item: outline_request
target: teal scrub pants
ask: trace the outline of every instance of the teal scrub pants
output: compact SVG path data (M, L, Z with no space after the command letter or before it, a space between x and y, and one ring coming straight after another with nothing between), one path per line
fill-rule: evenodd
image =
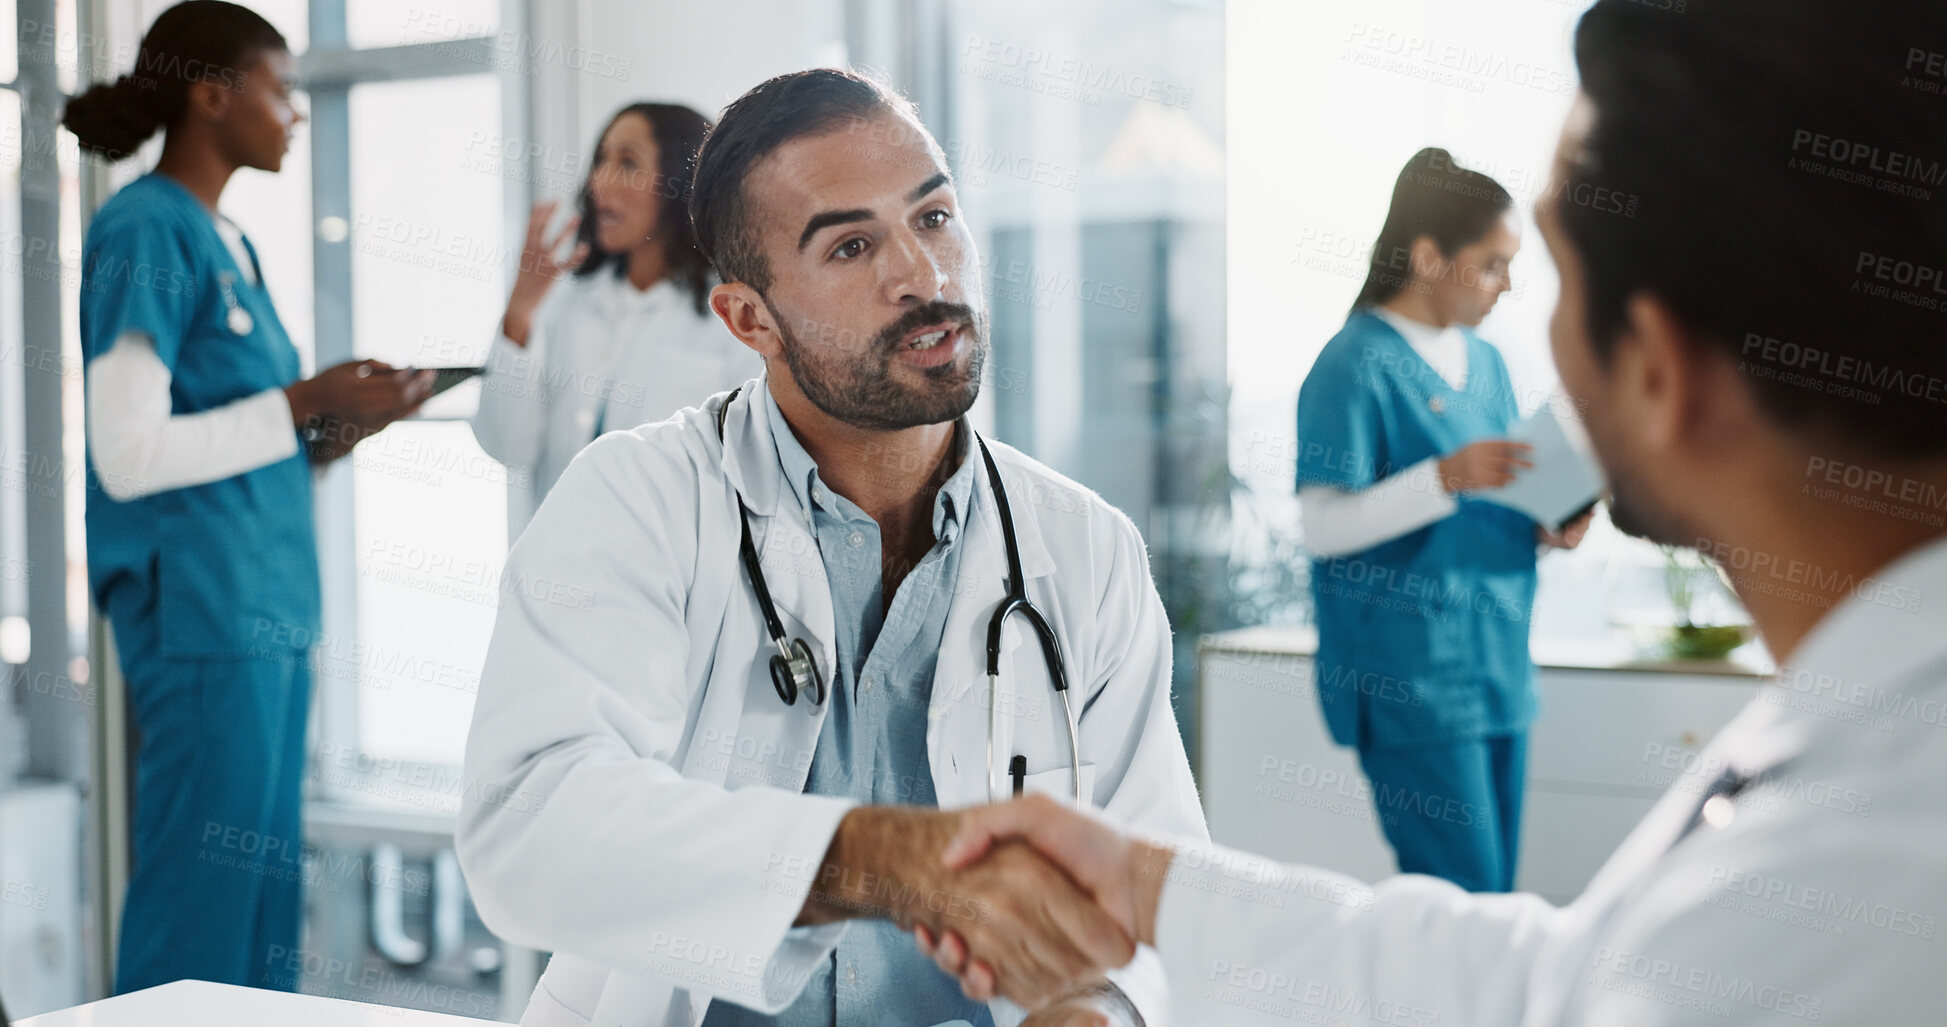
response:
M199 660L165 658L159 654L154 597L123 588L107 597L138 741L133 826L133 868L123 908L115 982L117 995L185 978L293 992L303 901L300 805L310 684L309 652L290 648L250 658Z
M1516 866L1525 778L1527 741L1525 732L1396 748L1359 750L1361 764L1372 786L1374 805L1386 838L1395 850L1400 872L1439 876L1471 892L1511 892Z

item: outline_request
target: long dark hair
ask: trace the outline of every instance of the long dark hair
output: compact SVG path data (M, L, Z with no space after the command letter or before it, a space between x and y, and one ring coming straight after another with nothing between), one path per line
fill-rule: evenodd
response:
M599 152L601 141L621 118L633 114L647 119L659 157L652 189L661 199L657 223L671 279L688 293L699 316L707 311L707 296L712 285L710 264L699 246L688 212L696 155L713 123L706 117L688 106L667 103L637 102L618 111L598 137L591 154ZM581 217L576 241L587 246L589 255L576 270L577 276L589 276L606 267L617 277L627 274L627 254L603 252L597 243L592 194L593 160L589 180L584 181L577 203Z
M1354 311L1382 304L1395 296L1412 281L1411 252L1414 242L1423 236L1430 237L1447 258L1486 236L1497 220L1513 207L1512 197L1504 187L1487 175L1457 166L1448 150L1425 147L1408 161L1396 181L1388 214L1371 253L1368 276L1353 306Z
M155 131L176 125L184 113L190 85L208 81L232 89L242 88L241 66L253 53L289 49L283 36L265 19L247 8L220 0L187 0L161 12L142 39L131 72L111 83L98 84L68 102L61 123L77 137L81 147L111 162L131 156Z

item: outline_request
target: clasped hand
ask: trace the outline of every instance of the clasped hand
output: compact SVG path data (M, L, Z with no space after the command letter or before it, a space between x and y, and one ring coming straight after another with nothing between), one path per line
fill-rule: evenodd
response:
M867 806L850 812L835 837L799 923L818 923L863 916L888 918L915 935L917 945L980 1002L1003 996L1037 1013L1030 1024L1141 1022L1122 995L1104 983L1105 971L1126 965L1153 932L1154 898L1169 852L1129 838L1050 799L1032 797L1015 802L955 812Z

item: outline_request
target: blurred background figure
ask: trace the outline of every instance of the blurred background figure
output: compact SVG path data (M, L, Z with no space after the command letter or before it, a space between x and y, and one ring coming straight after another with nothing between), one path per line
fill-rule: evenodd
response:
M472 426L483 450L504 464L530 472L537 504L575 454L606 429L625 429L662 418L756 376L761 361L727 332L705 303L714 278L696 243L686 210L695 156L712 122L683 105L640 102L616 113L597 141L592 169L579 194L577 214L558 230L550 227L557 206L552 200L536 205L529 218L518 273L489 358L489 372Z
M1357 747L1385 834L1403 871L1443 876L1473 891L1508 891L1514 878L1525 770L1526 731L1535 714L1534 669L1529 654L1529 616L1536 590L1536 543L1574 547L1587 525L1586 514L1558 537L1519 512L1465 493L1507 484L1527 463L1527 446L1503 438L1519 416L1515 391L1499 350L1472 333L1510 287L1510 266L1521 245L1511 194L1491 177L1458 167L1445 149L1420 150L1400 173L1363 287L1342 330L1326 345L1301 387L1297 415L1297 479L1308 545L1316 557L1311 581L1317 621L1319 694L1334 742Z
M319 571L312 510L312 468L344 456L360 439L413 410L430 392L432 376L360 360L300 382L300 359L277 316L249 239L216 209L225 186L239 167L277 172L302 115L293 104L294 66L282 35L255 13L227 2L192 0L164 11L144 36L133 73L87 91L67 106L63 122L86 149L112 162L128 156L160 128L166 137L156 169L122 189L93 218L84 247L80 316L86 371L89 468L86 513L89 579L95 599L114 627L138 742L131 871L114 986L123 993L183 978L288 989L294 981L273 971L272 955L298 945L303 881L296 872L312 646L319 626Z

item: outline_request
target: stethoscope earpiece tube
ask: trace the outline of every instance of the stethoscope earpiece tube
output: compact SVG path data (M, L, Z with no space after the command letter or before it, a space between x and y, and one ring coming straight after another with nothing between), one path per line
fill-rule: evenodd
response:
M809 692L813 706L824 704L827 692L811 650L802 639L787 639L758 560L749 523L748 510L739 493L737 497L741 526L740 559L757 600L771 640L779 651L769 659L769 670L777 693L786 706L794 705L800 692ZM728 407L741 391L740 387L731 391L717 413L717 427L720 443L724 441Z
M1038 607L1028 597L1010 505L997 465L983 439L975 435L995 499L1002 529L1009 573L1007 594L990 620L987 639L987 658L989 722L988 758L990 802L999 800L999 787L994 749L998 730L999 680L1004 625L1009 615L1018 612L1026 619L1038 639L1054 690L1062 699L1071 748L1071 767L1074 796L1078 809L1085 806L1081 777L1078 722L1069 699L1063 656L1058 637Z

